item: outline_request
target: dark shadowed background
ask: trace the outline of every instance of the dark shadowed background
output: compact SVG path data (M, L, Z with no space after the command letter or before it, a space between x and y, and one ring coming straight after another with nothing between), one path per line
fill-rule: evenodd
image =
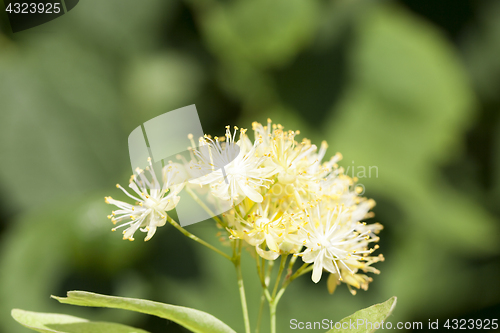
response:
M366 177L358 174L368 196L377 200L375 220L385 225L380 244L387 261L376 265L381 271L367 290L353 297L343 285L332 296L327 293L325 279L316 285L306 276L290 286L278 310L278 329L288 333L290 321L338 320L356 310L398 295L398 305L390 321L443 321L449 318L499 318L500 314L500 116L500 1L444 0L365 1L361 0L192 0L180 1L82 0L70 13L42 26L12 35L3 8L0 17L0 332L29 332L10 319L10 308L71 314L98 320L116 321L157 332L186 332L171 322L122 311L70 307L48 298L74 289L154 300L198 308L219 317L240 333L243 327L233 268L168 226L160 229L149 243L122 241L119 233L112 233L104 195L117 195L116 182L126 183L131 172L127 143L128 134L141 123L165 112L195 103L205 132L220 136L227 124L250 128L253 120L265 122L268 117L318 143L328 139L331 155L340 150L345 159L339 164L356 172L366 169ZM250 316L255 319L260 292L251 258L246 255ZM216 244L216 229L209 220L188 228Z

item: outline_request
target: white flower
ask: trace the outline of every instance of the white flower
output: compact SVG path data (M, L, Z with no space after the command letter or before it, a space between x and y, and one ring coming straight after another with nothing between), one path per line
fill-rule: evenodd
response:
M226 127L226 141L221 144L221 140L216 136L214 141L206 135L204 140L200 140L200 148L194 151L194 153L198 160L195 166L203 176L196 179L190 180L190 183L202 185L209 185L213 195L223 200L231 201L233 203L239 199L246 197L255 202L262 202L263 198L260 192L260 188L264 187L268 188L272 180L267 179L275 173L275 168L271 166L265 167L261 167L266 157L256 154L257 141L253 146L240 149L240 145L246 137L244 128L240 133L240 141L235 142L237 126L232 136L229 130L229 126Z
M287 194L293 194L299 206L302 206L304 202L315 198L320 190L325 178L330 175L334 176L338 173L334 168L336 164L342 157L339 152L327 162L322 162L328 147L326 141L323 141L319 149L308 140L304 138L300 144L295 139L296 135L301 131L285 131L283 126L279 124L272 124L269 118L267 125L263 127L260 123L254 122L253 127L256 139L262 144L259 147L260 153L269 156L266 165L275 165L278 175L278 193L283 186L287 187Z
M231 234L231 238L236 238L243 239L250 245L255 247L258 254L263 258L269 260L275 260L281 253L293 253L300 249L294 244L289 242L285 239L287 234L298 230L292 226L294 218L290 215L282 212L281 207L276 205L269 200L264 203L258 203L256 207L252 213L248 215L244 219L232 211L229 218L231 222L228 230ZM249 208L244 202L238 206L240 211Z
M351 221L349 211L342 206L337 205L333 208L329 207L327 202L320 202L306 209L306 221L299 230L295 239L296 242L302 243L306 248L300 255L305 263L313 263L313 269L312 280L316 283L320 280L324 269L332 273L336 274L341 282L346 272L352 275L356 273L356 265L361 268L365 268L367 259L366 254L372 253L374 249L368 250L367 246L369 242L378 241L378 237L374 237L372 230L369 228L365 231L363 223L354 223Z
M145 175L144 170L137 168L132 176L130 180L129 186L136 195L131 194L117 183L117 188L119 188L129 197L137 201L134 205L107 197L105 198L105 202L116 206L120 208L107 217L115 224L125 222L112 230L114 231L123 227L127 227L123 232L123 239L134 240L133 235L139 228L143 232L147 232L145 241L151 239L155 233L157 228L165 225L167 218L167 212L175 208L180 199L177 195L182 189L184 185L184 174L180 165L171 163L163 168L163 183L160 184L155 174L150 158L148 158L149 165L146 169L149 173L149 178Z
M299 144L295 140L295 136L301 131L285 131L283 127L279 124L272 124L269 118L267 126L262 126L261 124L254 122L253 127L255 134L256 142L259 141L262 145L260 154L270 156L268 164L273 165L277 168L278 176L278 181L283 184L291 184L295 182L297 178L311 163L308 163L307 156L316 151L317 147L306 140Z

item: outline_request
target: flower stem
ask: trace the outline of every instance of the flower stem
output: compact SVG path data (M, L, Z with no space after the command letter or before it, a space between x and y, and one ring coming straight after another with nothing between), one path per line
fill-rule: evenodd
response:
M281 277L284 270L287 258L287 256L283 256L282 254L277 278L276 279L274 288L272 294L273 299L276 295Z
M276 333L276 312L277 302L272 301L274 302L269 303L270 313L270 332L272 333Z
M258 255L256 251L254 254L255 257L257 270L260 281L262 286L265 287L265 279L264 274L265 264L263 261L261 266L261 260L259 255Z
M311 271L314 267L313 265L305 264L295 272L290 279L288 283L292 282L295 279Z
M292 254L291 260L290 258L288 267L287 271L287 274L285 279L288 280L290 278L293 271L293 267L297 259L297 256L293 256Z
M306 263L299 268L293 275L289 272L286 277L281 287L277 293L277 288L279 284L282 274L286 265L286 256L282 256L280 267L275 285L273 292L272 297L268 297L269 293L266 294L267 288L264 289L264 292L267 298L269 303L270 313L270 333L276 333L276 312L277 306L287 287L293 280L306 273L312 270L313 266ZM289 264L288 270L291 271L294 261L292 257Z
M272 271L272 269L274 265L274 261L268 261L267 264L268 265L267 270L264 275L264 277L262 285L264 294L269 303L272 301L272 297L268 289L268 288L270 284L270 279ZM265 260L263 261L262 270L266 269L265 268Z
M241 239L236 240L237 244L234 251L232 260L235 266L236 271L241 303L242 309L245 328L245 333L250 333L250 325L247 305L244 285L241 268L241 250L242 248Z
M200 200L196 194L188 187L186 185L185 189L188 194L208 213L212 218L214 220L222 226L225 227L227 227L228 226L224 223L222 221L216 214L212 212L212 211L204 202Z
M259 309L257 321L255 331L255 333L259 333L260 329L261 322L262 318L263 311L266 299L264 291L261 296L260 304Z
M246 333L250 333L250 325L246 300L245 291L243 280L241 272L241 268L239 264L236 268L237 272L238 285L239 289L242 308L243 316L244 320L245 330Z
M276 309L280 298L284 291L283 286L277 296L276 295L281 277L286 265L287 256L282 255L280 264L278 274L276 278L275 285L271 296L267 288L268 282L263 285L264 290L264 295L267 299L269 304L270 314L270 333L276 333ZM268 280L272 269L269 269L266 275L266 280ZM269 264L270 268L272 268L272 260Z
M206 242L194 235L182 227L175 221L169 216L167 216L167 221L183 234L189 238L210 249L221 255L227 259L232 260L230 256Z

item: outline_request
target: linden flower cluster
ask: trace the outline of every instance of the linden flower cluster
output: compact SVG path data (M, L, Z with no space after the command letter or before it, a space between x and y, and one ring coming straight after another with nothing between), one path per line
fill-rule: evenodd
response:
M342 157L340 152L325 161L328 145L324 141L319 148L306 139L298 142L296 137L300 132L287 130L268 119L267 125L253 122L254 141L250 140L246 129L232 129L228 126L224 137L213 137L206 135L196 147L191 135L191 160L180 163L170 163L163 168L161 184L150 166L145 170L137 169L129 184L132 194L117 184L136 204L130 204L107 197L106 202L119 208L109 216L113 223L122 223L114 229L125 227L123 238L133 240L134 233L138 230L147 233L145 240L150 240L157 228L165 225L167 220L179 229L169 215L169 211L174 209L183 195L190 195L182 190L187 187L199 190L199 195L207 195L230 204L231 209L225 212L217 224L224 227L230 243L240 239L253 253L269 262L291 255L292 264L300 257L305 264L303 272L312 271L312 279L316 284L326 271L329 275L329 289L333 289L332 284L346 283L350 291L355 294L354 288L366 290L372 278L363 273L380 273L371 265L384 259L382 255L371 255L379 246L370 244L379 241L378 233L383 227L379 223L369 224L362 221L373 216L370 211L375 205L374 201L360 196L361 188L356 185L357 178L348 177L337 163Z

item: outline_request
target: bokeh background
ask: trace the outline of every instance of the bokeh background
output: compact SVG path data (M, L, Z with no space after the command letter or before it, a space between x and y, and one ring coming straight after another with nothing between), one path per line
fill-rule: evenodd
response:
M398 305L390 321L443 321L449 318L500 318L500 116L500 1L416 0L385 1L343 0L192 0L181 1L81 0L77 7L59 19L22 33L12 34L3 11L0 15L0 332L29 332L9 317L11 308L72 314L98 320L117 321L156 332L182 332L186 330L164 320L123 311L70 307L49 299L49 294L64 295L67 290L79 290L150 299L197 308L212 313L240 332L243 328L234 271L230 265L174 230L164 226L149 243L122 241L119 233L112 233L103 196L119 194L113 184L126 183L131 172L126 137L136 126L160 114L187 105L196 104L205 131L217 135L227 124L250 127L253 120L264 122L269 117L317 143L328 139L331 154L343 152L342 166L377 167L378 175L359 180L366 186L366 195L377 200L375 220L385 225L380 244L387 261L376 265L382 271L366 291L352 297L343 285L332 296L327 293L325 279L316 285L306 276L291 285L277 310L280 332L289 332L289 321L338 320L356 310L398 295ZM245 270L252 319L256 318L260 288L254 277L253 261L247 256ZM216 243L216 229L210 221L191 226L189 230Z

